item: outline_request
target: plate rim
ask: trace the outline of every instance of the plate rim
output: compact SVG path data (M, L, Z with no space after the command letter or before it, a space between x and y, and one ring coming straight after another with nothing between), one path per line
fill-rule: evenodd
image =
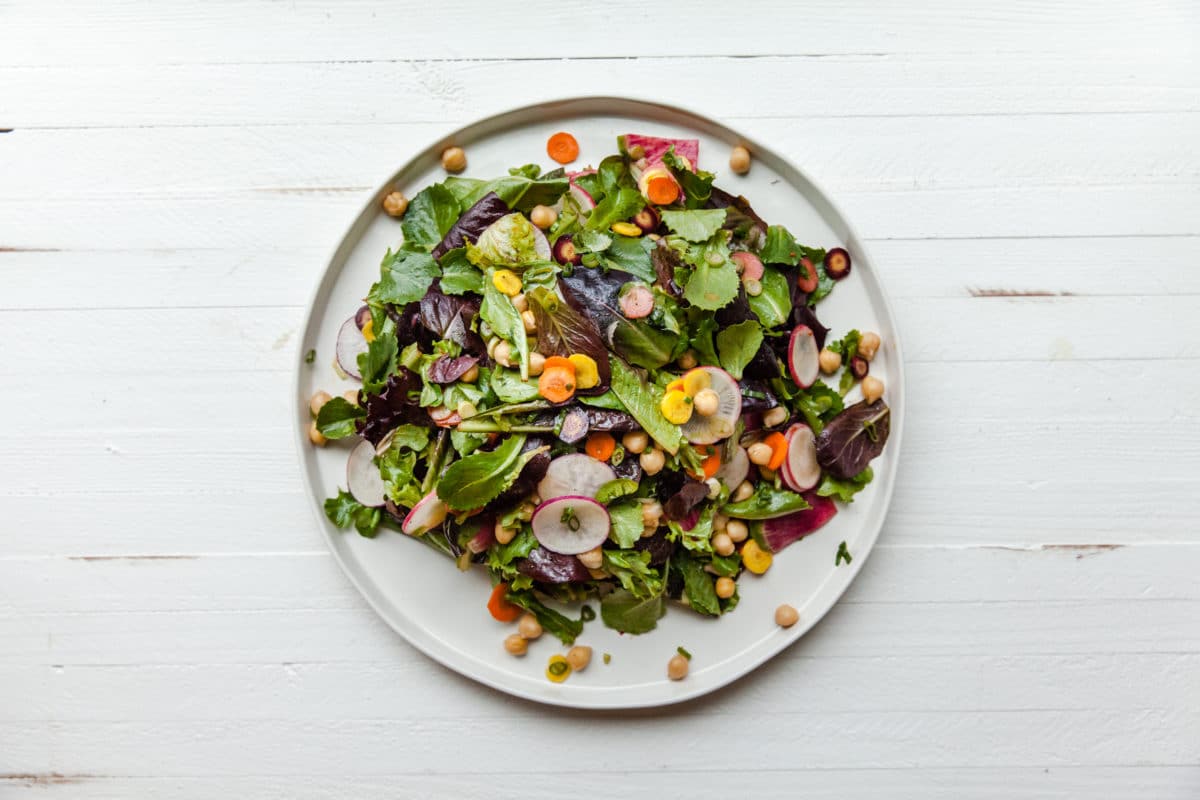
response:
M417 651L458 674L503 693L549 706L597 711L664 707L679 705L728 686L790 647L820 623L841 599L874 550L892 503L902 444L906 402L905 364L900 333L890 298L857 229L819 182L776 150L714 118L682 106L642 97L599 95L572 95L513 107L482 116L441 135L417 151L371 192L328 255L307 299L291 387L292 418L296 423L294 439L304 490L325 543L338 566L376 615ZM422 629L401 612L396 620L387 612L376 584L344 558L337 540L349 534L333 528L325 516L312 462L307 431L310 416L303 394L308 365L300 355L312 338L318 300L328 291L334 266L341 271L363 232L378 213L379 201L401 176L450 145L490 135L486 130L511 118L542 116L548 122L574 114L684 117L693 126L729 142L737 142L774 162L774 166L809 184L817 197L825 207L817 209L828 224L846 231L845 246L861 253L871 278L865 289L881 310L892 333L889 349L895 361L895 377L888 376L893 410L888 444L896 464L887 473L879 502L883 505L875 523L871 526L848 569L837 568L825 582L841 580L824 608L768 643L743 663L702 682L684 681L670 695L625 698L615 693L623 687L577 688L564 692L565 685L551 685L539 692L523 685L511 685L477 667L478 660ZM587 113L572 106L590 106L596 109Z

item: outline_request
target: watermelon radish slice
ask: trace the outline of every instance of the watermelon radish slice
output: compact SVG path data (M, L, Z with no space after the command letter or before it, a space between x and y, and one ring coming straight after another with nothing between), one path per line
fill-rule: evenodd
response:
M837 514L837 507L832 499L819 496L814 492L805 492L803 496L812 508L762 521L762 531L768 548L772 553L777 553L796 541L814 532L823 526Z
M583 453L575 453L561 456L551 461L542 480L538 483L537 490L538 496L544 501L566 496L582 496L593 497L602 485L615 479L616 475L608 465Z
M808 388L816 381L819 373L819 351L813 331L807 325L799 324L793 331L789 340L788 357L789 370L794 381L800 388Z
M572 198L578 205L581 211L586 214L596 207L596 203L591 194L573 182L569 183L569 193Z
M698 139L677 139L648 136L636 134L627 134L618 137L618 145L620 150L627 154L640 147L647 164L653 164L662 160L663 155L673 146L675 154L687 160L692 170L698 169L698 161L699 143Z
M714 476L732 491L738 487L746 478L749 473L750 463L745 448L739 446L734 449L732 457L720 466Z
M592 498L576 495L567 495L544 501L535 509L531 522L533 534L543 548L564 555L576 555L599 547L607 540L610 528L610 518L606 509Z
M351 450L347 464L347 486L351 495L362 505L370 507L379 507L384 505L385 501L384 485L379 468L375 463L376 448L370 441L362 440Z
M717 411L711 415L693 414L689 420L681 426L683 434L692 444L712 444L733 434L742 409L742 394L737 381L728 373L718 367L707 366L696 368L708 372L710 379L710 388L717 393L719 400Z
M821 469L817 459L814 434L808 426L802 423L796 423L789 428L786 434L788 449L781 472L784 483L794 491L801 492L809 490L819 482L821 475Z
M403 532L409 535L418 536L442 524L448 515L449 508L437 495L436 490L430 492L417 503L406 516L401 526Z
M358 355L367 351L368 345L356 321L357 314L344 321L339 331L336 343L336 358L338 366L347 375L355 379L361 380L357 359Z

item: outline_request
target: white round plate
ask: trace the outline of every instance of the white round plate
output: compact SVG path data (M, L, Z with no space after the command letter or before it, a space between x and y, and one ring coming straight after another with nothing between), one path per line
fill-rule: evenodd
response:
M338 563L379 614L410 643L449 668L502 691L544 703L585 708L629 708L671 704L710 692L753 670L808 631L829 610L861 568L881 528L892 493L903 428L904 390L901 354L894 319L863 243L827 196L807 176L753 140L701 116L660 104L615 98L579 98L518 109L466 126L414 156L371 197L336 249L312 298L299 351L317 350L312 366L299 360L294 402L297 441L311 505ZM762 577L746 573L739 581L741 602L735 611L718 619L704 618L672 603L654 632L639 636L619 635L596 620L586 625L579 643L593 647L592 666L557 685L543 675L549 656L567 649L549 634L531 644L527 657L515 658L505 653L501 642L514 628L492 620L485 607L491 586L483 569L460 573L448 559L402 534L383 530L373 541L334 527L323 515L322 502L344 485L348 446L332 443L322 450L307 443L308 399L319 388L336 395L358 383L338 380L331 366L337 329L356 309L378 274L384 252L402 241L399 223L381 212L381 198L394 186L412 197L422 188L444 178L439 153L450 144L463 145L469 157L467 176L488 178L505 174L509 167L533 162L552 167L544 148L549 135L561 129L572 132L582 147L575 169L615 152L617 135L631 133L700 139L700 167L715 172L721 189L746 196L764 220L786 226L802 243L823 247L844 246L852 255L853 271L817 309L834 338L853 328L879 331L884 343L870 370L885 381L892 411L890 440L883 455L872 463L876 478L851 506L842 505L831 523L777 555L771 569ZM689 676L679 683L666 679L666 663L681 645L693 654ZM728 170L729 151L742 143L755 155L750 174L737 177ZM800 623L781 630L773 620L775 607L786 602L800 610ZM852 565L835 566L835 555L842 540L853 555Z

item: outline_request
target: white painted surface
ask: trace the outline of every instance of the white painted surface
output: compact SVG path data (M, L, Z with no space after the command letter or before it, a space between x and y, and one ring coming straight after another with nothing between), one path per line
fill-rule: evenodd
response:
M659 12L688 26L647 24L645 3L500 5L465 0L444 4L7 3L0 6L0 129L0 220L0 583L0 797L556 797L583 791L630 797L1194 798L1200 795L1200 325L1200 15L1194 2L817 4L763 3L750 12L702 1ZM550 95L618 92L624 87L708 112L772 143L829 188L868 243L895 302L908 356L908 424L894 505L872 559L825 623L751 678L691 706L629 715L564 713L512 700L453 675L412 650L377 620L331 562L304 505L289 432L288 393L301 307L331 246L372 186L430 138L471 119ZM987 290L1052 293L1048 296L988 297Z

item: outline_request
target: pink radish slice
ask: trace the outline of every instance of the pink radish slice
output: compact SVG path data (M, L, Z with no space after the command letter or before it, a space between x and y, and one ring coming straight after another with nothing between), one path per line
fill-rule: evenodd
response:
M479 532L467 542L466 548L473 554L477 554L486 550L490 545L496 541L494 533L495 528L493 523L489 520L482 522Z
M798 540L814 532L823 526L837 514L837 507L832 499L819 496L814 492L805 492L804 497L812 508L766 520L762 524L763 535L771 552L776 553Z
M385 501L384 484L378 467L374 462L376 455L375 445L364 439L351 450L347 464L347 484L350 494L362 505L372 507L383 506Z
M685 159L692 170L697 169L699 144L698 139L676 139L635 134L627 134L619 138L619 143L627 153L640 147L647 162L652 163L660 160L667 150L673 147L675 154Z
M794 381L800 388L808 388L816 381L819 373L819 351L813 331L808 326L801 324L794 329L789 340L788 361L789 370Z
M368 322L372 320L372 315L369 306L363 305L358 310L355 315L356 324L360 331L364 328Z
M593 197L586 190L572 182L569 184L569 192L571 196L576 202L582 211L588 212L596 207L596 203Z
M552 460L537 488L538 496L544 501L566 496L584 496L593 497L602 485L615 479L616 475L608 465L583 453L564 455Z
M720 466L714 476L731 490L736 489L746 478L749 473L750 463L745 449L739 446L734 449L732 457Z
M797 423L790 427L786 434L788 449L782 471L783 480L793 491L802 492L812 488L820 481L821 469L817 459L814 434L808 426L802 423Z
M575 555L586 552L602 545L608 538L610 527L610 518L606 509L590 497L575 495L566 495L541 503L534 511L531 522L534 535L543 548L564 555Z
M575 178L588 175L596 174L597 170L592 168L575 171L569 171L565 173L568 179L573 182Z
M650 315L654 307L654 297L649 288L640 284L633 284L620 296L619 303L623 314L630 319L643 318Z
M547 261L551 260L551 246L545 234L542 230L534 227L535 238L534 245L535 251L540 258Z
M723 370L716 367L707 366L698 368L707 371L711 380L710 387L717 393L719 399L718 410L709 417L696 413L682 426L682 432L692 444L712 444L733 434L742 409L742 394L737 382L733 377Z
M764 273L764 266L759 257L754 254L747 251L739 251L731 254L731 258L740 268L741 279L744 281L749 280L761 280Z
M404 533L415 536L423 534L429 530L442 524L448 515L449 510L445 503L437 496L436 491L431 491L416 504L406 516L401 526Z
M368 345L356 322L356 315L346 320L339 330L336 345L336 359L339 367L350 377L361 380L357 359L358 355L367 351Z

